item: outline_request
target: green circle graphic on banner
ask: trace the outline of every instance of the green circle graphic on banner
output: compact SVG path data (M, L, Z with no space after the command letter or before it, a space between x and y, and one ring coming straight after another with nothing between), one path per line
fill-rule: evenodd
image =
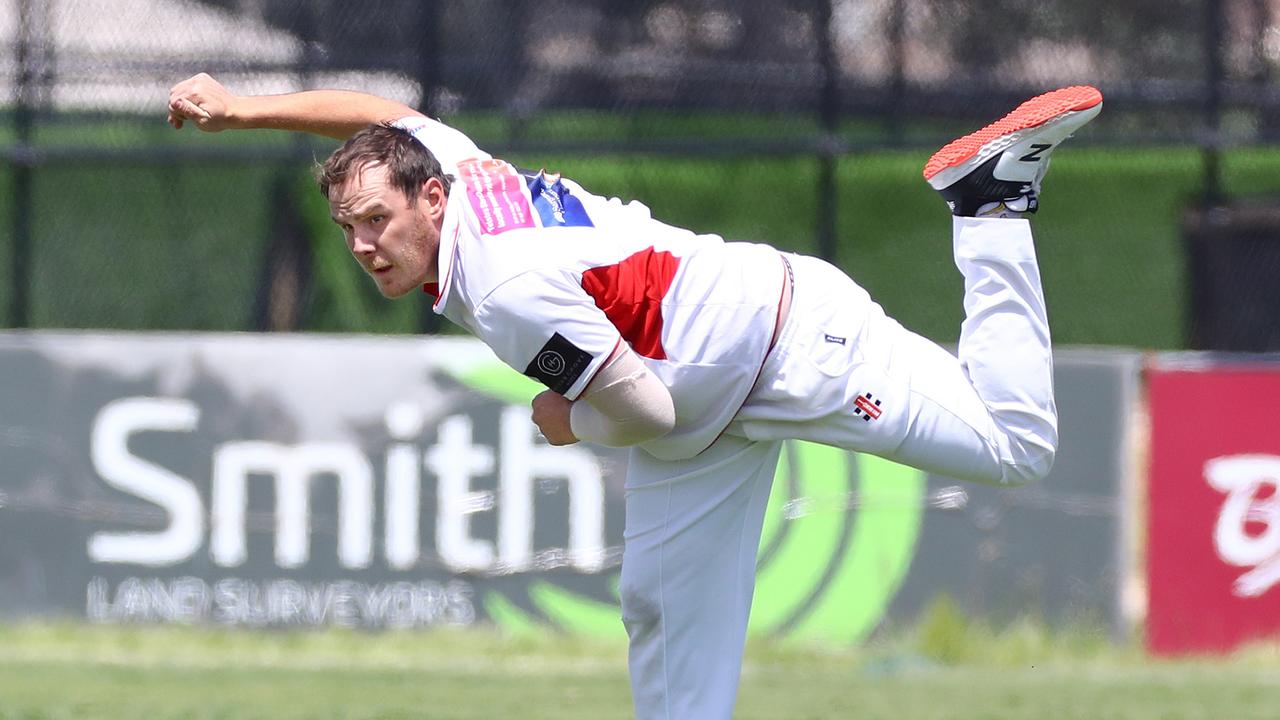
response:
M923 515L926 480L925 473L883 459L808 442L787 441L767 508L758 561L756 587L749 627L750 632L816 642L850 644L862 641L878 624L908 572L915 550ZM618 605L574 593L545 580L535 580L528 585L528 602L543 616L539 618L497 591L486 592L482 601L487 614L498 625L512 632L537 632L549 621L565 631L591 635L624 636ZM473 390L508 404L527 405L543 386L498 363L486 363L451 372L453 377ZM616 575L612 580L616 598Z

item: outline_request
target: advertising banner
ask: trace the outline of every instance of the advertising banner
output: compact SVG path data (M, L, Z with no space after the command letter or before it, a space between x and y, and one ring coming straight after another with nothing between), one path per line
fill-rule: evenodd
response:
M1276 420L1276 399L1280 397L1280 363L1264 364L1217 363L1169 356L1153 364L1149 371L1152 448L1149 485L1148 566L1149 598L1146 639L1155 653L1225 651L1247 642L1280 634L1280 474L1280 427Z
M80 615L94 622L200 623L252 627L355 627L371 629L495 623L515 631L550 625L572 632L621 635L616 586L621 553L625 452L581 444L557 448L544 444L530 420L529 401L542 387L502 365L483 345L471 339L239 335L0 334L0 616ZM872 457L803 442L786 446L767 512L751 631L841 644L862 640L887 617L910 573L912 608L941 592L966 593L983 574L950 584L960 556L984 559L975 566L1015 578L1029 561L1040 607L1055 613L1111 614L1117 554L1100 551L1114 535L1121 431L1090 438L1074 450L1085 464L1061 456L1049 486L994 517L985 503L968 506L968 488ZM1108 427L1099 417L1123 418L1123 392L1100 409L1063 422ZM1067 363L1058 376L1098 388L1097 362ZM941 517L953 518L952 527L984 527L982 538L927 530ZM1075 549L1044 532L1050 515L1081 538ZM1100 509L1085 529L1069 511L1083 496ZM938 554L920 559L921 540Z
M1056 627L1109 628L1114 638L1124 639L1132 629L1138 608L1122 605L1119 599L1138 571L1133 545L1141 535L1135 525L1141 517L1133 511L1135 463L1130 429L1139 393L1140 355L1120 350L1066 349L1055 352L1055 377L1060 443L1053 469L1044 481L1018 489L962 484L944 477L929 477L930 496L936 498L948 488L964 492L963 504L931 507L921 528L912 569L891 605L890 616L894 621L911 622L943 593L959 604L967 616L982 618L997 626L1021 618L1038 618Z

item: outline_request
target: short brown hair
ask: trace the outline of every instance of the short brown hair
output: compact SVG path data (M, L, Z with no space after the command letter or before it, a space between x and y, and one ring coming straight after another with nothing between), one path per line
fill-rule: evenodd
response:
M328 199L331 187L345 182L352 174L369 165L384 164L389 168L391 184L403 192L411 205L415 204L419 189L431 177L439 179L448 193L453 177L445 173L435 155L404 129L386 124L371 125L352 136L321 165L316 169L316 178L322 194Z

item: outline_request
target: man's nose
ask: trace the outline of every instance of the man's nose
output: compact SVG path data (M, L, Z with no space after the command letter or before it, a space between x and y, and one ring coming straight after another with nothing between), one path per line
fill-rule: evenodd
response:
M365 255L370 254L376 251L376 244L373 237L360 232L355 232L352 237L351 252L356 255Z

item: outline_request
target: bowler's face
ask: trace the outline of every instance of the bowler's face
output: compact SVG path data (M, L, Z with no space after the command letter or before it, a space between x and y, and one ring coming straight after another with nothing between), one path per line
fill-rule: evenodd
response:
M342 229L351 254L374 280L381 294L389 298L399 297L427 283L436 281L440 220L443 216L444 200L443 187L433 180L424 185L415 204L389 182L389 170L384 164L371 164L363 167L342 184L329 187L329 201L332 218ZM440 192L431 190L433 182Z

